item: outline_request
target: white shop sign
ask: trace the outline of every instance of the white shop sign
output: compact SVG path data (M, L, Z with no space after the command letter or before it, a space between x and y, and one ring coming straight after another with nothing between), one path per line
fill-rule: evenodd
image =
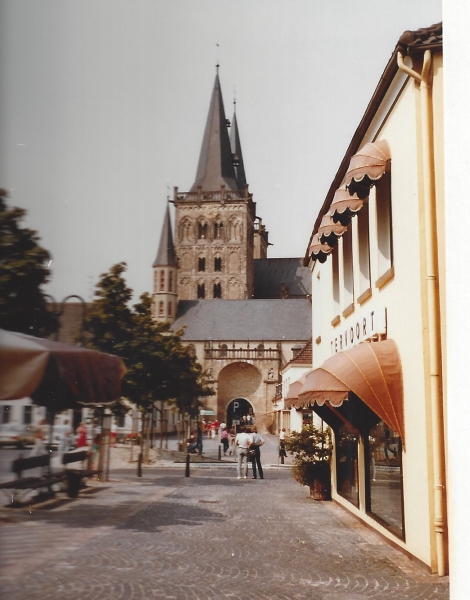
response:
M349 349L361 342L371 340L376 336L386 334L387 329L386 320L386 308L377 308L367 311L365 311L355 318L350 319L347 325L343 324L336 328L337 334L330 342L332 354Z

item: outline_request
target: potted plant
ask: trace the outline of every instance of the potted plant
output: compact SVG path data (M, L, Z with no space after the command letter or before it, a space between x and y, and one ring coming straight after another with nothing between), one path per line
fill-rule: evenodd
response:
M286 442L286 449L292 454L294 461L292 472L294 478L299 484L309 486L311 497L315 500L327 500L331 499L330 470L330 464L332 452L331 432L328 427L320 429L310 424L304 426L300 432L293 432Z

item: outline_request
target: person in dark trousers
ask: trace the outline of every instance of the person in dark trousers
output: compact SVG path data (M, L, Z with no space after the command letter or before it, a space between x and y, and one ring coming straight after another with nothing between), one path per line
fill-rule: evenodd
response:
M257 479L257 467L260 479L264 479L263 471L261 463L260 454L260 447L265 443L263 438L258 432L256 425L253 425L251 431L251 443L249 448L251 456L250 456L252 464L253 479Z

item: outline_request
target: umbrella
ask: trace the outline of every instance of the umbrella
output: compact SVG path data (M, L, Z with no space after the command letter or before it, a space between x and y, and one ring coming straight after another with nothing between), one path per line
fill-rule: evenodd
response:
M126 371L123 361L118 357L85 348L0 329L0 399L17 399L30 396L36 404L44 406L51 412L57 412L76 407L77 403L101 405L111 403L119 398L120 394L121 381Z

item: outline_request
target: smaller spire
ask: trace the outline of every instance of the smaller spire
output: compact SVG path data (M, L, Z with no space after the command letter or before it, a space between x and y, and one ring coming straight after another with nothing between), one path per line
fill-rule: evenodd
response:
M161 266L177 266L177 261L173 241L169 205L168 203L161 232L159 248L156 258L152 266L154 267Z

